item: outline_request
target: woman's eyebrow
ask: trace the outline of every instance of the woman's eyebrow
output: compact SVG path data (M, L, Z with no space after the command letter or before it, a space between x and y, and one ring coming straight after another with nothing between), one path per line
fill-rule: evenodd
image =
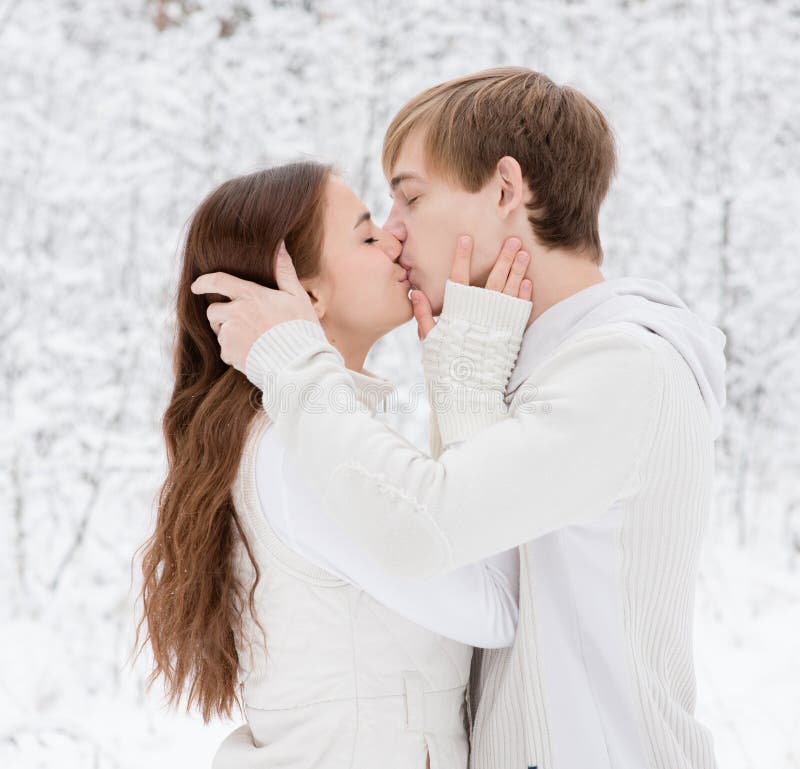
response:
M356 221L353 229L355 229L362 223L371 219L371 213L368 211L364 211L366 212L361 213Z

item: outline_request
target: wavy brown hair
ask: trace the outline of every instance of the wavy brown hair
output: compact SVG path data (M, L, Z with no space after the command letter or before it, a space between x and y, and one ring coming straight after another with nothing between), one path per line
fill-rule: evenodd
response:
M201 274L220 270L275 289L273 256L284 239L300 279L317 275L321 264L325 189L332 167L314 162L301 162L259 171L224 182L203 200L189 221L176 297L176 331L173 363L175 383L162 423L168 463L167 475L159 494L154 532L142 546L142 616L136 628L135 648L141 651L149 641L155 661L146 683L148 689L162 675L169 705L176 704L188 689L187 713L195 703L207 723L214 714L229 717L234 701L239 703L237 688L238 659L235 640L243 630L241 609L245 598L267 644L264 629L255 614L254 597L260 574L234 507L231 491L251 422L261 407L261 393L243 374L221 360L218 342L205 313L209 303L228 300L218 294L194 295L189 286ZM242 539L256 574L248 593L236 575L234 557L237 534ZM146 633L140 643L140 631L146 622Z

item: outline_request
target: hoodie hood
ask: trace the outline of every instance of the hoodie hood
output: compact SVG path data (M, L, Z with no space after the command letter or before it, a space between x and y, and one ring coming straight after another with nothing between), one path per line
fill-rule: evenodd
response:
M701 319L669 288L655 280L626 277L601 281L548 308L525 332L516 364L506 389L506 402L510 400L517 388L564 340L576 333L597 326L620 322L634 322L663 337L680 353L694 374L710 418L714 439L721 433L722 411L726 401L724 349L726 338L721 329Z

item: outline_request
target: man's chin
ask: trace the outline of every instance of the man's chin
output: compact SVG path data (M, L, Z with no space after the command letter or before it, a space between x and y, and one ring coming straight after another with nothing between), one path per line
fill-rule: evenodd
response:
M433 293L428 291L422 286L412 283L409 290L417 290L425 294L431 306L433 316L436 317L440 315L443 305L443 296L444 286L442 289L441 293Z
M433 316L438 317L441 313L443 307L444 297L444 287L443 285L439 291L433 291L427 294L430 303Z
M443 297L435 294L433 296L429 293L423 290L425 289L419 289L424 292L428 300L431 307L431 312L434 317L438 317L441 313L443 305Z

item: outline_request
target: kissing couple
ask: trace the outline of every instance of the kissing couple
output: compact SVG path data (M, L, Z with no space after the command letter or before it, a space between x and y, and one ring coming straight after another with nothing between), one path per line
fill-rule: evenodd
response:
M386 130L381 161L394 204L382 227L332 166L308 161L273 167L223 182L202 201L190 219L177 289L174 388L162 422L169 463L152 535L143 547L143 625L155 659L150 681L162 676L172 703L185 693L207 721L239 705L247 721L224 740L213 759L213 769L716 769L712 735L696 717L692 635L697 570L712 501L715 445L725 401L725 337L663 284L648 278L604 278L598 215L617 166L613 133L601 110L579 91L526 68L503 66L430 87L403 106ZM363 367L376 340L414 318L431 412L429 453L420 450L381 420L379 411L396 392L391 382Z

